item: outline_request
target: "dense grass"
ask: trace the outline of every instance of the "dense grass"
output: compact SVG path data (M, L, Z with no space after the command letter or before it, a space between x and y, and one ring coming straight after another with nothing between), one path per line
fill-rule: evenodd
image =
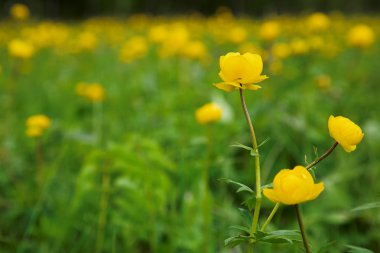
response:
M225 13L209 19L198 17L156 18L140 16L126 20L98 19L70 24L1 21L0 26L0 66L1 109L0 140L0 252L240 252L240 248L234 249L223 248L223 240L236 232L229 225L245 223L238 209L246 196L235 193L236 187L219 182L219 178L230 178L254 187L253 163L247 151L230 147L235 141L249 145L249 133L244 120L237 92L227 93L216 89L211 83L220 82L218 61L219 55L253 46L264 56L264 71L270 78L263 82L261 91L245 92L259 143L270 138L261 148L263 184L270 183L277 171L314 160L314 146L321 155L333 142L328 133L327 122L329 115L344 115L360 125L365 133L364 139L355 152L347 154L340 147L325 161L318 166L317 179L326 183L326 189L317 200L302 205L305 223L315 252L329 242L333 245L326 252L344 252L344 244L362 246L380 252L379 220L378 209L350 211L361 204L379 201L379 177L380 123L379 119L380 45L377 41L365 48L348 47L345 35L354 24L362 23L379 28L380 19L367 17L358 18L330 17L330 25L322 31L311 33L305 17L275 17L282 30L272 42L264 42L259 35L260 21L233 18ZM52 119L52 126L40 139L43 164L36 163L35 139L25 136L25 120L33 114L45 114ZM212 100L222 105L225 119L210 126L199 125L194 118L195 109ZM78 82L99 82L105 89L105 99L99 103L92 103L76 94L75 88ZM292 207L281 207L268 229L298 229ZM21 38L35 46L35 53L27 59L20 59L9 54L7 47L11 38ZM270 49L281 41L290 45L295 38L303 40L308 50L296 55L297 47L290 47L293 53L281 59ZM120 52L124 42L141 35L147 44L146 49L120 61ZM301 249L300 245L263 245L260 252L294 252ZM167 32L163 41L153 42L150 34L156 25L162 25ZM195 40L201 42L206 50L193 54L187 53L185 43ZM268 215L274 204L264 199L263 213ZM324 42L314 49L310 39L319 37ZM317 82L322 75L331 80L324 86ZM207 166L209 171L207 188L202 184ZM94 41L81 38L84 32L93 34ZM211 217L211 229L205 226L205 217ZM237 28L243 30L244 36L230 32ZM42 173L42 181L35 180L38 173Z

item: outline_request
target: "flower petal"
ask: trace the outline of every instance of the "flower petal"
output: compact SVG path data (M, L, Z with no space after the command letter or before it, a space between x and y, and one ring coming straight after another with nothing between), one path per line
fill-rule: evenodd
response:
M265 197L266 197L270 200L274 202L280 202L280 200L277 196L275 191L273 189L269 189L265 188L264 190L263 188L263 193Z
M212 84L216 87L227 92L231 92L238 88L235 84L236 83L228 82L221 82L223 83L218 83Z

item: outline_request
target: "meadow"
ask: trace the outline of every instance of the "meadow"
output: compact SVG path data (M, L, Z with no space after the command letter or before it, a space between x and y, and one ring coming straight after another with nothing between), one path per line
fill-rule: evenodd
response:
M264 72L269 78L261 83L262 90L246 92L247 105L261 146L262 184L269 184L279 170L309 163L334 143L328 133L327 122L330 115L344 115L360 125L365 135L356 151L348 154L340 147L318 167L318 181L325 182L325 189L319 198L301 206L313 252L380 252L380 183L380 130L380 60L380 18L376 16L346 16L340 13L266 17L259 19L251 17L235 17L227 10L221 10L213 16L190 15L173 17L140 15L123 18L98 17L80 21L58 21L40 20L15 12L14 17L0 21L0 116L0 252L126 252L131 253L210 252L243 252L244 247L225 248L223 240L237 233L230 225L246 223L242 203L249 192L236 193L237 185L225 183L225 178L254 187L255 178L249 153L232 145L238 142L249 146L250 140L237 92L226 93L211 85L219 82L219 57L229 52L248 52L260 54L264 62ZM282 205L267 230L298 229L293 209ZM195 110L212 100L222 108L222 119L212 124L201 124L196 120ZM271 244L261 243L256 252L303 252L302 243ZM38 129L29 127L32 115L45 115L45 127ZM274 204L264 197L261 213L268 215Z

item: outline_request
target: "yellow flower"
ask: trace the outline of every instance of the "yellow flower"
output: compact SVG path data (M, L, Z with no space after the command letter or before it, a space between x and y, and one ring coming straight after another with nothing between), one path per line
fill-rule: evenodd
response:
M219 75L224 82L215 84L213 85L218 88L229 92L240 88L242 89L257 90L262 87L254 84L269 78L265 75L261 75L263 64L261 56L257 54L247 53L243 54L230 52L225 55L220 57L220 69Z
M354 47L365 48L369 47L370 46L374 43L375 38L374 31L369 26L361 24L362 25L357 25L352 28L351 29L348 34L347 39L349 45Z
M26 121L26 125L27 129L26 131L26 135L30 137L37 137L42 135L43 131L47 129L51 126L51 122L50 118L45 115L41 114L37 114L39 115L34 115L29 117Z
M308 26L311 31L321 31L325 30L329 27L330 23L330 20L328 16L322 13L321 13L318 12L313 14L308 18L307 23Z
M315 185L313 178L310 173L305 167L301 166L296 166L293 170L285 169L281 170L275 177L273 183L273 189L264 189L263 194L270 200L274 202L278 202L282 203L286 205L293 205L309 201L317 198L324 189L324 183L322 182Z
M308 53L309 49L309 47L305 40L301 39L295 39L291 41L290 46L292 50L293 54L298 55L302 55Z
M206 124L219 121L221 119L222 115L222 109L215 103L208 103L197 109L195 114L197 122L201 124Z
M97 44L97 38L95 34L91 32L85 31L80 34L78 38L78 43L79 49L90 51L95 49Z
M10 13L13 18L19 20L24 20L28 18L30 13L29 10L29 9L26 5L17 3L17 4L12 5L11 10L10 8Z
M27 59L31 57L34 53L35 49L34 49L33 45L28 42L22 40L16 39L14 39L10 41L8 45L8 50L10 55L16 58Z
M261 39L265 41L271 41L275 39L279 36L280 32L280 27L278 23L273 21L270 21L263 23L262 26L261 25L259 33Z
M100 84L96 83L86 84L88 83L86 83L81 82L77 84L76 89L76 93L81 96L92 102L98 102L103 101L105 94L105 92L103 88Z
M142 58L146 55L149 49L149 46L145 38L140 36L134 36L125 43L121 49L119 55L120 60L125 63L128 63L135 59Z
M356 149L356 145L360 143L363 139L364 135L360 127L347 118L340 116L335 117L331 115L328 120L328 126L329 132L331 137L336 140L346 152L351 152Z
M271 48L272 53L276 58L283 59L287 58L291 53L291 48L288 44L284 43L277 43Z

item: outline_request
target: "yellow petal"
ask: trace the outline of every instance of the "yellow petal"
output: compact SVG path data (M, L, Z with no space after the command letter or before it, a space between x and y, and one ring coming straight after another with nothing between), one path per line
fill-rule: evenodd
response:
M233 82L238 81L240 82L242 78L245 78L245 76L249 71L249 65L246 59L240 55L234 55L226 57L221 61L221 70L222 74L220 75L224 82Z
M246 53L242 56L249 62L250 66L250 70L249 68L250 74L250 76L254 77L256 79L261 73L263 69L263 62L261 56L257 54L247 53ZM253 80L248 80L247 79L248 83L255 81Z
M264 190L263 188L263 193L265 197L266 197L270 200L274 202L280 202L280 201L275 192L273 189L269 189L265 188Z
M250 84L247 84L243 85L246 89L251 90L257 90L263 88L259 85Z
M222 82L223 83L219 83L213 84L213 85L218 88L227 92L231 92L235 90L236 89L237 89L236 85L232 85L232 83Z
M322 181L321 183L315 184L312 191L309 196L308 195L307 201L309 200L313 200L319 196L320 194L324 189L324 184Z
M257 83L262 81L268 79L269 77L265 75L262 75L258 77L253 83Z

